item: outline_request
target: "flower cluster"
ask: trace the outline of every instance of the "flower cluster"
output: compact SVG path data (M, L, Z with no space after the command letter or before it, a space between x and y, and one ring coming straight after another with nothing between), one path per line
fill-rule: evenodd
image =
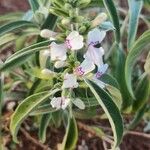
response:
M44 51L43 54L47 57L49 56L52 62L54 62L54 67L57 68L61 68L69 66L68 61L68 53L70 54L74 54L79 50L85 48L86 48L86 51L83 56L83 61L77 66L73 66L72 71L73 72L65 72L63 77L62 90L65 89L71 89L76 88L80 85L79 84L78 82L79 78L87 76L88 73L92 73L92 77L90 75L90 79L96 82L100 87L104 88L104 83L97 79L103 74L104 74L108 67L108 65L104 64L103 60L104 50L101 45L102 40L104 39L106 35L106 31L100 31L100 29L96 28L95 28L90 31L89 31L87 36L87 40L84 40L83 36L78 33L80 32L72 30L67 37L66 37L64 42L60 44L56 43L55 40L52 41L50 45L50 49ZM70 98L62 95L62 97L55 97L51 100L51 104L53 108L60 109L60 108L64 109L68 106L70 102ZM54 37L58 34L53 32L46 29L41 31L41 36L45 38L54 39L56 38ZM49 70L49 73L53 73L54 75L54 72ZM97 67L96 73L93 73L94 72ZM43 73L46 70L44 69ZM48 72L47 68L46 71ZM75 54L74 57L76 57Z

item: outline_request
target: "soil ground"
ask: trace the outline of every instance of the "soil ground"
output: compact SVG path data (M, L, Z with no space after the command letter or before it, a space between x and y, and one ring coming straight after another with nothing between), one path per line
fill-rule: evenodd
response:
M36 128L32 130L28 131L23 125L19 134L20 144L17 145L13 144L10 133L9 134L9 129L7 128L10 116L10 112L3 112L4 116L4 124L5 128L4 135L5 139L6 149L10 150L14 149L15 150L42 150L46 149L46 144L54 150L57 149L57 144L61 142L64 134L64 130L63 128L57 129L48 128L47 135L47 140L45 144L43 145L38 142L37 137L37 130ZM123 139L120 148L122 150L150 150L150 138L147 137L142 134L135 134L137 133L141 133L143 125L142 124L133 133L127 134ZM103 150L104 148L103 144L101 140L95 136L92 135L83 129L80 129L79 134L78 146L82 144L81 143L85 144L88 148L90 150ZM0 14L4 14L10 12L19 10L24 11L28 10L29 6L27 2L27 0L0 0ZM31 120L29 117L29 121L31 122L31 125L33 125ZM86 150L86 147L82 149L82 150ZM79 147L76 148L79 150Z

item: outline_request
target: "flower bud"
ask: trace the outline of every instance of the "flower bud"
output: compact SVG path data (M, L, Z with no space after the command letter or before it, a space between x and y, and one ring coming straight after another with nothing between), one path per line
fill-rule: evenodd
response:
M69 19L63 18L65 19L62 19L61 23L64 25L66 25L70 24L70 19Z
M46 56L44 57L50 56L50 50L48 49L46 50L44 50L41 52L42 56Z
M66 10L68 10L72 9L72 6L68 3L66 3L64 7L65 7Z
M77 7L83 8L87 6L91 1L92 0L78 0L77 3Z
M105 13L100 13L92 22L92 27L95 27L99 25L104 22L107 18L107 14Z
M81 26L79 29L79 33L84 33L85 32L87 28L85 26Z
M46 76L50 76L56 74L54 72L48 69L43 69L41 72L42 74Z
M44 38L48 38L52 37L56 35L56 33L52 31L47 29L43 29L42 31L41 29L40 36Z
M62 61L57 61L57 63L56 61L54 65L56 69L57 67L57 69L60 68L64 67L68 64L66 62Z

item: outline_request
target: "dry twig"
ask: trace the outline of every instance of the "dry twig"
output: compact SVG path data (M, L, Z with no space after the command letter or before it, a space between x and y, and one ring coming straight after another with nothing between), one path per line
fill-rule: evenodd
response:
M26 131L25 129L21 128L20 129L20 130L25 137L33 143L38 146L42 148L44 149L42 150L51 150L48 146L41 143L37 140L30 136L31 135L27 132Z

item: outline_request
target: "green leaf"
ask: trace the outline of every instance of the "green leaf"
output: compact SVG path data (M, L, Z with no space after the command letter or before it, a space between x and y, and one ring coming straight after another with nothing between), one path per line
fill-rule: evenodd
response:
M31 116L38 115L42 115L47 114L52 112L56 112L57 110L53 108L52 108L50 104L46 104L48 105L44 105L40 106L34 110L30 113Z
M129 48L131 47L135 40L138 26L138 22L140 13L143 5L143 0L128 0L129 8L129 26L128 30L129 28L128 33L128 48Z
M41 122L40 120L39 134L39 138L42 143L44 143L46 140L46 131L49 124L50 120L52 116L51 117L51 113L47 114L42 115Z
M75 149L78 138L78 133L76 121L74 117L70 118L69 116L68 123L65 135L63 141L63 142L60 147L59 150L71 150Z
M19 21L15 21L4 25L0 27L0 36L1 36L7 33L15 30L20 28L27 27L33 27L37 28L38 26L35 24L31 22L21 20Z
M7 22L10 21L8 22L16 21L21 19L23 15L23 12L12 12L10 13L5 14L1 15L0 16L0 20L1 24L3 22Z
M135 96L136 98L133 103L133 111L135 112L141 108L147 103L145 102L148 102L150 94L150 81L149 74L148 76L145 72L141 77L136 87L135 92Z
M138 110L134 116L136 116L134 118L130 123L127 128L130 130L134 129L136 127L143 117L147 108L147 106L145 105L143 106L142 107L142 108Z
M18 51L6 60L4 64L0 66L0 70L2 71L7 70L11 68L13 68L24 63L26 61L33 55L31 54L34 54L39 51L43 49L45 49L49 47L44 45L48 45L49 43L49 41L43 41L45 42L41 42L33 45L26 48L21 49L23 50Z
M126 60L125 67L125 78L126 84L131 96L132 96L133 99L135 99L134 93L133 92L131 80L132 78L132 73L134 65L138 57L143 51L144 47L147 47L145 46L149 45L150 41L149 43L150 39L150 30L149 30L145 32L138 38L138 39L134 44L129 51L129 53Z
M0 37L0 47L3 45L8 43L9 42L13 42L15 39L16 41L16 39L18 36L12 33L7 33L9 34L6 34ZM1 48L0 50L1 52Z
M108 90L114 101L114 102L119 109L120 111L122 104L122 96L119 90L115 87L107 84L106 87L107 91Z
M108 93L99 87L98 85L91 81L87 79L85 79L86 84L88 85L90 89L93 93L95 97L106 114L109 120L110 124L111 125L114 137L114 144L112 145L112 149L114 149L120 144L123 134L123 123L121 115L118 108L117 107Z
M39 4L37 0L28 0L29 3L31 8L34 13L38 10L39 6Z
M147 56L146 61L144 65L144 69L146 73L150 75L150 50Z
M73 112L73 116L74 114L75 118L82 119L89 119L94 118L97 114L96 110L97 112L97 107L91 107L93 106L90 107L83 110L78 109L74 109Z
M48 91L34 94L34 95L28 97L19 104L19 105L13 114L11 118L10 126L10 130L13 137L13 140L17 143L18 143L17 136L18 131L21 124L24 120L30 113L32 111L41 103L48 99L48 98L60 90L58 89L56 89L52 91Z
M120 27L119 20L116 8L115 9L115 5L113 1L114 0L103 0L103 2L106 8L110 15L112 21L115 28L115 38L117 43L120 43Z
M108 74L103 74L100 78L100 80L106 84L108 84L117 88L118 90L119 88L119 86L117 80L112 76Z

